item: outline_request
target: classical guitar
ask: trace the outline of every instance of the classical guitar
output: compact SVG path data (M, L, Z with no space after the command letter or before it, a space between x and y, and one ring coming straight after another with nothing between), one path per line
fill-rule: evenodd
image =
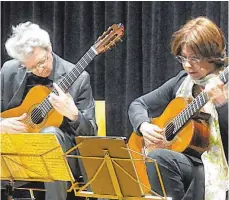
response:
M204 90L199 95L190 102L188 100L181 97L176 98L170 102L162 114L158 118L153 118L151 122L161 128L166 139L165 145L161 146L157 146L153 145L146 147L144 145L143 137L134 132L131 135L128 142L129 148L141 154L145 149L147 153L157 148L164 148L178 152L183 152L186 150L194 150L202 154L208 148L209 140L209 129L207 124L202 120L194 120L193 118L200 110L210 99L208 95ZM149 186L148 179L144 162L135 162L136 168L140 178L142 182ZM223 70L223 71L219 76L220 79L224 84L228 82L228 67ZM134 159L139 159L143 157L135 153L131 153Z
M41 129L50 126L54 126L59 127L63 120L63 116L58 113L52 106L48 99L49 94L52 93L58 94L56 89L51 90L44 86L39 85L32 88L28 93L20 106L12 109L7 110L1 113L1 117L4 118L16 117L21 115L26 112L29 116L23 121L28 127L29 132L40 132ZM96 55L103 53L110 49L119 41L120 41L124 34L124 26L121 24L114 24L106 30L97 40L95 43L84 55L77 63L74 68L57 83L60 88L65 92L69 91L68 90L91 61L94 59Z

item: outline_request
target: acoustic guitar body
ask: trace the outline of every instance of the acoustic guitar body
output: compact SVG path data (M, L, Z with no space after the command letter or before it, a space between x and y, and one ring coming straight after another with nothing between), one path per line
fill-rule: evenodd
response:
M209 142L209 128L207 124L203 121L201 120L195 120L191 119L175 134L176 136L171 140L167 140L167 142L165 148L171 150L178 152L182 152L186 150L188 148L194 149L200 153L202 153L207 150ZM188 106L189 102L185 99L181 97L178 97L171 101L164 111L159 117L155 118L152 119L152 124L154 124L163 129L183 110ZM148 152L156 148L161 148L153 145L148 148Z
M52 126L59 127L63 120L63 116L53 109L52 105L49 103L48 96L51 93L58 93L55 87L51 92L47 87L38 85L34 87L29 91L24 100L22 104L18 107L8 110L7 110L0 114L2 118L8 118L21 116L23 113L27 113L28 115L27 119L23 120L23 123L27 124L28 128L28 132L40 132L40 130L46 127ZM107 29L96 41L95 43L84 55L76 64L70 72L64 76L58 81L58 85L62 91L67 92L68 90L77 79L80 75L94 58L96 56L109 50L119 42L124 35L124 26L120 23L118 24L114 24Z
M171 141L167 141L165 146L156 146L152 145L146 148L146 151L149 152L154 150L158 148L164 148L178 152L182 152L191 149L201 153L207 150L209 142L209 128L206 123L200 120L197 121L192 119L180 129L176 135ZM131 152L132 159L143 159L143 161L134 161L134 163L140 182L149 188L150 188L145 162L141 153L144 154L143 150L144 148L144 144L143 137L137 133L133 132L130 137L128 143L129 148L138 153ZM183 109L187 107L188 101L183 98L179 97L171 101L162 114L158 117L152 119L152 124L156 125L162 129L174 119ZM144 192L148 193L150 191L144 187Z
M52 126L59 127L61 124L63 120L63 116L58 113L55 109L51 109L48 113L43 119L41 112L41 111L38 107L39 104L50 94L51 90L48 88L44 86L39 85L34 87L29 91L21 105L18 107L7 110L1 113L1 117L3 118L18 117L22 115L23 113L27 113L28 115L27 119L22 122L24 123L28 126L29 130L28 132L38 133L42 129L46 127ZM30 117L33 116L33 118ZM38 121L36 120L39 119Z
M194 98L191 102L181 97L176 98L170 102L162 114L158 117L152 119L152 124L154 124L161 128L166 139L163 145L160 146L152 145L145 147L144 141L142 136L135 132L132 133L128 141L128 145L131 150L131 156L135 159L142 159L143 157L140 153L146 154L158 148L165 148L173 151L180 152L191 152L195 151L200 154L207 150L209 145L209 141L210 133L209 128L206 122L199 117L199 111L210 99L206 91L202 91L198 96ZM145 165L144 158L143 161L134 161L137 173L141 182L150 187ZM224 84L228 82L228 66L219 74L219 78Z

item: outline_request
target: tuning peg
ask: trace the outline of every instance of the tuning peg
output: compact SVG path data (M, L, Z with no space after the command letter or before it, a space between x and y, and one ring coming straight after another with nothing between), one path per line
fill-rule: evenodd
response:
M117 44L113 41L111 42L113 47L114 46Z
M124 41L119 37L118 38L120 42L122 42Z

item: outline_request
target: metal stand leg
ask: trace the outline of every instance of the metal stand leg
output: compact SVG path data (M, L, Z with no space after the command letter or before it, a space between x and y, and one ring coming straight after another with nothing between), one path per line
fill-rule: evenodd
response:
M6 185L6 191L7 199L9 200L13 200L14 190L14 182L13 181L9 181L9 183L10 184Z
M32 189L29 189L31 200L35 200L34 194Z

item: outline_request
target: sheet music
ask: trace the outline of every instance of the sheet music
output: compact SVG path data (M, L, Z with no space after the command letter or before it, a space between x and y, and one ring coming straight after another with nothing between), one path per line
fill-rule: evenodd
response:
M5 133L1 135L1 160L2 162L0 176L2 180L23 180L46 181L52 181L56 180L69 181L73 180L73 177L71 173L65 157L61 147L55 135L53 134L27 133L13 134Z

